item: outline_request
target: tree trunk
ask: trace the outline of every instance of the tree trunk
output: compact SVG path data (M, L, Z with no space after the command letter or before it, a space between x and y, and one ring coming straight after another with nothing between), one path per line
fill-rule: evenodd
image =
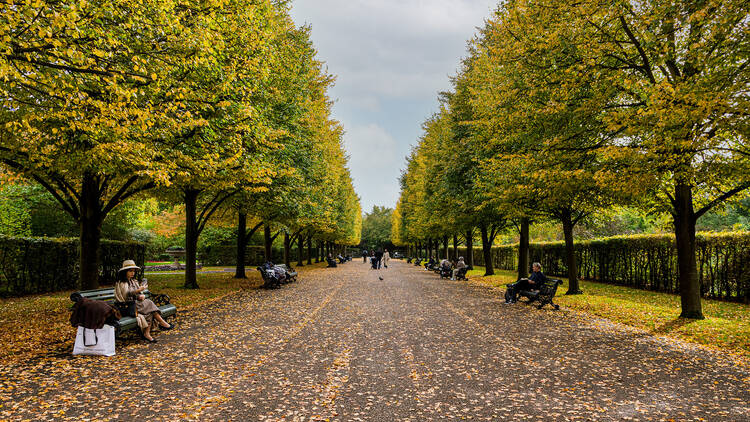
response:
M529 266L529 218L522 218L520 224L519 237L518 266L518 279L525 278L528 276Z
M283 255L284 263L287 267L291 269L290 256L290 240L288 232L284 231L284 239L283 241L284 253Z
M299 232L297 241L298 251L298 260L297 264L299 268L300 267L304 266L303 260L304 244L304 236L301 232L300 234Z
M575 257L574 241L573 236L573 229L574 225L572 221L572 216L570 210L564 210L562 213L561 220L563 227L565 241L566 259L566 263L568 270L569 288L565 295L582 294L579 285L577 270L577 265Z
M90 290L99 288L99 268L102 224L103 218L98 184L93 175L86 173L83 178L80 202L80 218L79 222L80 234L79 281L82 290ZM124 260L136 257L120 257Z
M186 255L185 284L185 289L198 289L196 270L197 249L198 235L198 227L196 219L196 215L197 199L199 194L199 190L186 190L184 194L186 218L186 237L185 241Z
M445 258L446 259L450 259L448 248L448 239L449 239L447 235L444 235L443 238L443 255Z
M675 199L674 222L678 260L679 279L681 302L681 318L703 319L700 283L697 272L695 230L696 219L693 206L692 189L688 184L678 184L675 188Z
M454 234L453 237L453 258L457 263L459 255L458 254L458 238L457 234Z
M246 234L246 228L247 214L239 212L238 216L237 239L237 260L236 265L235 278L242 279L246 278L245 261L247 243Z
M307 240L307 265L311 265L312 263L312 235L308 235Z
M270 226L268 224L264 224L264 256L266 262L272 262L272 243Z
M494 270L492 261L491 250L492 245L490 240L487 226L483 223L480 227L482 242L482 246L485 270L485 276L494 275Z
M473 270L474 263L473 246L473 229L471 229L466 231L467 261L467 267L469 270Z

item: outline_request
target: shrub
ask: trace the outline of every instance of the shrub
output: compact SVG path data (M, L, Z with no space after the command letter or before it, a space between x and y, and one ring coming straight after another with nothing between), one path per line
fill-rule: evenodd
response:
M0 236L0 296L13 296L79 289L78 271L79 263L79 239L61 238L20 238ZM112 284L115 280L117 271L125 259L134 259L139 266L144 266L146 245L141 243L102 240L100 271L100 285Z
M671 293L679 293L679 278L674 235L643 235L621 236L577 242L575 246L579 278L649 290ZM732 232L728 233L698 233L696 237L696 257L702 294L707 298L750 302L750 232ZM564 242L545 242L530 245L529 262L540 262L546 274L556 276L567 276ZM492 248L493 265L498 269L516 270L518 244ZM484 265L481 249L474 249L474 261L476 265Z

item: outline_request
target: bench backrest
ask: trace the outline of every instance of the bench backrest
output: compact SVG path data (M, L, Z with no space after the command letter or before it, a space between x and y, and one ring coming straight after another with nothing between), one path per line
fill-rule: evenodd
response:
M553 279L547 279L540 288L540 295L547 296L555 296L557 288L562 282L561 280Z
M109 301L113 302L115 299L114 288L104 288L100 289L91 290L75 292L82 297L94 300ZM147 298L151 296L151 292L147 290L143 292ZM75 293L70 296L72 301Z

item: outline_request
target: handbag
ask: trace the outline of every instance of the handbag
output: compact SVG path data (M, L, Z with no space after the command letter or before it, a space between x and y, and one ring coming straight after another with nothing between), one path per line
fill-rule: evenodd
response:
M105 325L100 329L88 329L82 326L78 326L76 338L73 351L73 355L92 355L111 356L115 355L115 331L113 326Z
M136 307L136 301L129 301L127 302L117 302L116 304L117 308L122 316L132 317L136 317L137 312Z

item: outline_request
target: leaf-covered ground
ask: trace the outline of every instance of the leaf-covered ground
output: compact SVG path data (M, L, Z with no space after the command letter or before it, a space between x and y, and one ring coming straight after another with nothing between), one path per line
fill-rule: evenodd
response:
M441 280L434 274L397 261L388 270L376 271L357 261L332 269L309 269L298 282L273 291L247 289L178 316L176 330L159 334L156 345L132 341L118 344L118 355L111 358L54 356L21 364L0 366L0 419L75 420L317 420L366 421L485 420L744 420L750 411L750 372L737 359L675 340L657 337L602 320L587 320L562 313L520 305L503 305L497 290L474 284Z
M680 296L588 281L580 281L580 285L585 294L581 295L564 295L568 287L567 279L562 278L564 284L559 286L555 302L565 307L564 313L570 311L582 313L579 317L587 319L594 315L644 330L655 335L662 335L680 339L750 358L750 305L714 300L702 300L705 320L680 319ZM483 277L484 267L476 267L468 275L472 281L499 289L503 295L506 285L515 281L518 276L513 271L495 270L496 275Z
M69 322L71 302L69 298L71 291L29 296L7 299L0 299L0 364L8 365L52 354L64 353L72 349L75 338L75 330L71 330ZM150 288L156 293L167 293L181 313L206 304L230 294L247 289L255 288L263 283L257 271L247 270L248 280L233 279L234 272L222 267L207 267L204 271L198 272L198 282L201 288L197 290L186 290L181 287L184 283L184 272L180 271L159 274L147 273ZM320 263L298 268L301 273L309 269L323 267L326 263Z

